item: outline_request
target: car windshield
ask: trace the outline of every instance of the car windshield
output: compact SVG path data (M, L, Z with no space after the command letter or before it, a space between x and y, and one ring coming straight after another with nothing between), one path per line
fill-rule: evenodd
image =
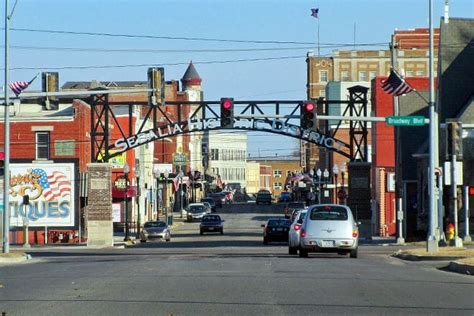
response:
M202 222L212 222L221 221L221 218L218 216L206 216L208 217L203 217Z
M202 205L197 205L193 206L190 206L189 211L192 212L200 212L204 211L204 206Z
M271 219L273 220L269 220L267 226L274 227L287 227L291 225L291 221L284 219Z
M299 215L299 220L304 220L306 216L307 212L300 212Z
M146 223L145 223L144 227L147 228L165 227L166 227L166 223L164 222L148 222Z
M348 218L347 210L343 207L335 206L317 206L319 207L315 207L311 210L310 219L313 220L335 220L340 221L347 220Z

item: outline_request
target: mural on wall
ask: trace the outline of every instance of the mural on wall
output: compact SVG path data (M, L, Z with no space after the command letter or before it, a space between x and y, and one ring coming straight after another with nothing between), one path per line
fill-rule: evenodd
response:
M24 222L33 227L56 226L54 227L70 226L74 226L75 215L74 182L74 164L60 163L50 163L46 164L11 164L10 197L9 201L10 211L10 222L12 226L23 226ZM23 203L27 195L28 205Z

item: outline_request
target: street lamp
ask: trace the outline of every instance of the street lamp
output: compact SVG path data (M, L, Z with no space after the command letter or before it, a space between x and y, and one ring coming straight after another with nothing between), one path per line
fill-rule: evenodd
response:
M322 173L321 169L318 168L316 172L316 174L318 178L319 185L318 194L318 204L321 204L321 183L322 185L321 177Z
M346 163L342 161L340 171L341 171L342 189L342 196L343 196L342 200L342 204L346 204L345 184L345 174L347 170Z
M125 177L125 236L124 241L128 241L130 240L129 233L129 213L128 196L129 180L128 176L130 171L130 169L127 163L124 166L123 170Z
M323 173L323 177L325 178L325 183L328 183L329 177L330 175L328 170L326 168Z
M138 216L137 219L136 238L138 239L140 238L139 234L140 234L141 223L140 204L140 183L139 185L140 177L140 170L138 164L135 167L135 171L137 182L137 188L136 199Z
M339 170L338 166L336 165L338 164L334 164L333 168L333 172L335 180L335 189L334 193L335 191L334 198L335 204L337 204L337 181Z
M166 168L164 171L163 185L162 192L162 202L165 212L165 221L168 225L168 207L164 205L167 197L167 182L169 174L169 172Z

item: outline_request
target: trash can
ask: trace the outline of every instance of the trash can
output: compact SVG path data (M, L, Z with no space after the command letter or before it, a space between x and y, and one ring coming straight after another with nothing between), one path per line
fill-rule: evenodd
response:
M173 224L173 215L168 215L167 218L167 224L168 226L172 226Z

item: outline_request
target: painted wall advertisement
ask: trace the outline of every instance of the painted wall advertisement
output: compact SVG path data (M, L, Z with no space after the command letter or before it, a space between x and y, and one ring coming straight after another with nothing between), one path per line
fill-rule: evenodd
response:
M33 227L56 226L74 226L75 220L74 164L70 163L43 163L39 164L11 164L10 168L11 172L10 193L9 198L10 212L11 216L10 221L11 226L23 226L24 222ZM23 203L25 195L27 195L30 203L25 206Z

